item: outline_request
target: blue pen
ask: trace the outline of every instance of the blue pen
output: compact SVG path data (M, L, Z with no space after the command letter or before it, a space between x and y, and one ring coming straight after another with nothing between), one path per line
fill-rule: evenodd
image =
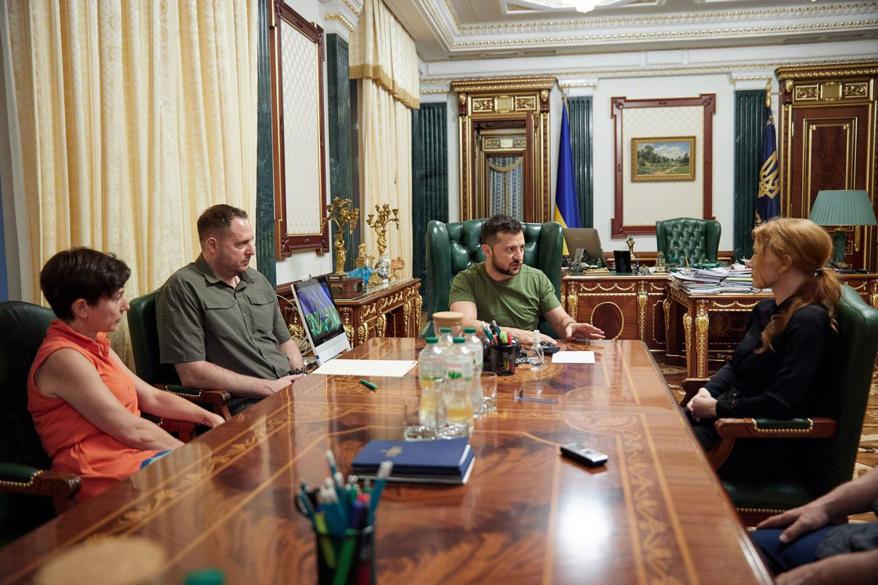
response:
M393 465L393 461L385 461L380 464L376 479L375 485L370 495L371 497L368 518L368 523L371 525L374 521L374 516L387 478L391 473Z

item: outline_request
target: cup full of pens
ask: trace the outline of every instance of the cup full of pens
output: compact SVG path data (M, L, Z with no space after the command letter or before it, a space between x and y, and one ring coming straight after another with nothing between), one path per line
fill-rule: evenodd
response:
M330 475L321 486L310 487L303 481L296 502L297 510L310 521L315 538L318 579L319 585L374 585L376 581L375 570L375 517L385 483L392 470L392 462L386 461L380 465L374 484L367 483L361 489L356 476L349 476L346 482L338 468L332 451L326 451Z

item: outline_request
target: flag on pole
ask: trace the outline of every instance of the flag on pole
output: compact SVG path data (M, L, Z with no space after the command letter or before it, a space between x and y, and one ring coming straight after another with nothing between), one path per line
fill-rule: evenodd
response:
M556 183L554 220L564 227L579 227L579 214L573 165L573 160L566 97L562 109L562 117L559 148L559 153ZM565 240L563 254L569 254Z
M771 86L769 81L766 90L765 106L766 110L766 122L763 132L763 144L760 162L759 182L756 205L756 221L757 225L780 214L779 179L779 169L776 142L776 136L771 107Z

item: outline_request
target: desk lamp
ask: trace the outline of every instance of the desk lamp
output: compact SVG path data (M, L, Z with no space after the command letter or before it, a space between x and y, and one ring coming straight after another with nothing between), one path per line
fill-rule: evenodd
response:
M832 264L837 268L850 268L844 262L847 234L840 226L876 225L876 217L868 193L864 190L820 190L818 194L810 213L810 219L815 223L822 226L836 226L836 230L832 233L833 243L833 253Z

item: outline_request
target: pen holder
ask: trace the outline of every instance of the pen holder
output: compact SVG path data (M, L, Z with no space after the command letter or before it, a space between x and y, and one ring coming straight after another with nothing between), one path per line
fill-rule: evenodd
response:
M376 581L375 570L375 560L374 523L359 529L347 528L331 532L323 513L314 514L317 502L317 490L308 490L308 498L311 503L311 510L306 510L301 499L296 497L295 503L298 513L310 520L315 542L315 556L317 565L318 585L374 585Z
M505 376L514 375L516 368L516 359L519 346L517 343L503 345L489 346L485 355L483 369L486 371L493 372L500 376Z
M365 584L372 585L376 584L375 565L375 552L374 531L375 527L374 523L361 529L347 529L344 535L334 535L322 533L318 530L314 529L318 578L318 585L358 585Z

